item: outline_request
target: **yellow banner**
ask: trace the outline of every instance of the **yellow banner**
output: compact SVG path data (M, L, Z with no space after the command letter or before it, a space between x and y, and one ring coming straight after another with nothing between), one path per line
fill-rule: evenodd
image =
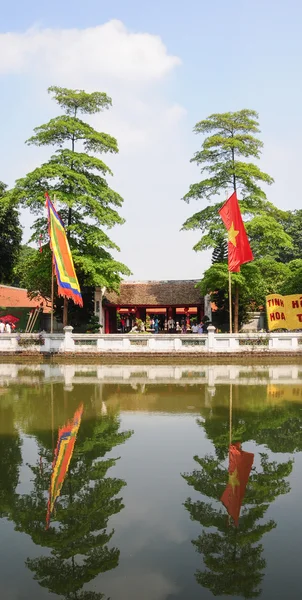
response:
M269 330L281 329L282 328L289 330L293 330L302 329L302 296L298 294L283 296L279 294L271 294L266 297L266 305L268 325Z
M290 401L295 401L302 402L302 385L296 385L268 384L267 389L267 398L270 404L276 404L277 402Z

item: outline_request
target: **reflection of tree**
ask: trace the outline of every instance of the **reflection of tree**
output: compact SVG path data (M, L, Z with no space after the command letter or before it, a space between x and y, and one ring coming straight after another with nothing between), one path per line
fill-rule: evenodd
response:
M219 442L217 454L218 458L209 456L204 458L194 457L198 467L190 474L183 475L189 485L205 496L212 499L212 502L187 500L184 507L189 511L191 519L200 523L204 529L198 539L192 542L198 552L203 555L205 569L197 571L195 575L198 583L207 588L215 595L241 596L245 598L258 597L261 592L260 587L266 563L262 556L263 547L260 541L263 535L277 526L273 520L262 522L270 503L281 494L289 492L289 484L285 479L292 471L292 460L283 463L269 462L267 454L260 454L260 469L252 469L242 509L238 529L233 525L219 501L226 485L227 472L220 462L227 452L227 442L224 450L221 443L226 433L227 422L215 417L215 434ZM207 422L201 424L208 431ZM213 419L210 428L213 435ZM243 423L238 422L238 431Z
M27 565L34 574L34 578L51 592L69 599L92 600L104 598L103 594L85 591L81 591L83 586L101 573L117 567L119 559L119 549L107 547L114 532L107 530L109 517L119 512L123 507L122 499L117 496L126 483L120 479L107 476L107 470L115 464L116 459L104 459L105 454L117 445L125 442L132 433L119 431L119 421L115 414L96 419L83 420L79 432L68 475L63 485L56 511L49 529L45 529L47 495L51 473L52 451L39 441L39 447L42 463L31 467L34 477L33 482L34 488L31 494L17 497L11 516L16 524L16 529L30 535L35 544L49 548L51 555L27 560Z
M21 443L18 431L14 424L14 413L11 405L6 405L4 397L0 406L0 517L7 516L8 512L14 500L15 490L18 484L19 476L19 468L22 462L21 449Z
M253 440L260 445L266 445L272 452L293 452L302 450L301 401L287 401L283 403L268 404L267 393L267 386L244 386L244 400L240 396L240 386L233 385L233 441L238 439L242 442ZM215 398L211 407L202 409L202 415L206 422L199 422L203 427L209 439L214 440L217 457L222 460L227 456L229 435L229 386L219 386L219 406Z

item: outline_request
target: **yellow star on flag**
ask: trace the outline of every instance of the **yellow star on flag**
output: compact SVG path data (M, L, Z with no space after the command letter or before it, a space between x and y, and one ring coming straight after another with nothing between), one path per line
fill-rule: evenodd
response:
M238 478L238 472L236 468L229 476L229 485L231 485L233 493L234 495L235 488L238 486L240 486L240 482Z
M234 227L234 223L233 220L230 228L228 231L228 241L231 242L236 248L236 237L238 236L239 232L237 229L236 231Z

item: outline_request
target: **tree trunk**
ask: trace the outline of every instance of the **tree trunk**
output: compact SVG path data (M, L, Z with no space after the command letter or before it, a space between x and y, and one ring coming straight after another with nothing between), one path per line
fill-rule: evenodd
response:
M68 324L68 298L64 298L63 315L63 327L67 326Z
M235 295L234 314L234 333L238 333L239 329L239 289L237 285L235 287Z

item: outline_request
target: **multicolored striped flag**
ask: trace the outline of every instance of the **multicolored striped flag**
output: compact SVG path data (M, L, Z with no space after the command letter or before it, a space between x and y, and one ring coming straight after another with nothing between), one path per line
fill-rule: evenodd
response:
M74 303L82 307L83 303L81 292L76 274L72 257L64 226L62 221L55 209L53 204L50 199L48 194L46 192L46 206L48 213L48 217L50 244L53 255L54 264L58 287L58 295L72 299Z
M52 472L46 520L46 530L49 527L51 515L54 509L55 503L60 493L66 476L68 471L70 462L72 457L77 436L81 421L83 410L83 405L81 405L74 414L72 421L68 422L66 425L59 429L57 445L55 450L54 459L52 466Z

